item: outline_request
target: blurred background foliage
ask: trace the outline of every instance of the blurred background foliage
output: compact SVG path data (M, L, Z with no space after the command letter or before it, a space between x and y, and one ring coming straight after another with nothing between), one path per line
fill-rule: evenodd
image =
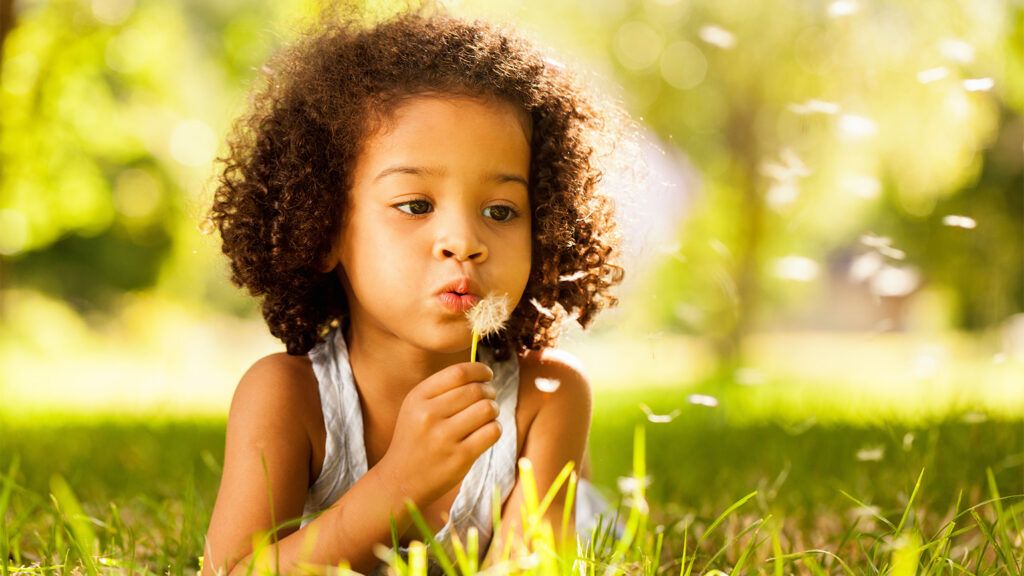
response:
M783 358L810 368L827 357L844 359L807 376L838 381L893 373L906 384L979 378L997 384L995 404L1024 410L1024 391L1014 384L1024 371L1024 12L1019 3L995 0L890 1L506 0L444 3L456 14L510 21L572 66L587 70L643 124L658 161L675 169L652 172L660 194L639 191L638 231L649 218L670 218L667 235L643 238L622 307L596 330L615 341L620 357L654 358L658 343L677 342L689 352L659 350L644 381L691 381L716 372L743 384L762 384L766 377L749 367ZM277 346L259 326L257 306L230 284L216 238L202 227L214 177L214 163L232 119L245 108L247 90L266 57L316 19L324 3L223 0L0 0L0 112L0 389L9 399L58 398L144 404L146 385L160 404L185 395L191 408L210 402L218 413L246 364ZM909 376L889 365L864 365L864 346L906 351ZM580 351L598 365L601 383L629 377L599 363L606 353ZM401 8L394 2L374 2L360 8L373 20ZM891 339L920 332L933 339L924 352ZM805 347L800 340L770 340L776 333L817 334ZM82 392L68 391L67 380L79 381Z

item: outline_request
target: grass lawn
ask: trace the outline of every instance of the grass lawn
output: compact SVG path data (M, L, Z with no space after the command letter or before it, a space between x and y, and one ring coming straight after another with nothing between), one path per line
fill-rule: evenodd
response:
M596 396L590 448L593 481L618 507L622 522L631 512L619 492L620 478L633 476L634 430L639 423L645 431L646 500L650 514L633 522L633 536L617 557L612 540L596 536L586 572L603 575L610 564L615 572L654 574L706 573L909 574L918 573L1022 574L1024 551L1024 420L953 412L941 419L896 425L864 425L810 416L744 419L743 403L752 397L748 389L713 388L719 406L684 404L663 389L601 390ZM219 419L145 419L128 415L93 418L55 414L36 418L3 417L0 421L0 500L2 573L152 572L194 573L218 483L223 455L224 421ZM659 415L681 410L671 422L651 423L639 407L642 402Z

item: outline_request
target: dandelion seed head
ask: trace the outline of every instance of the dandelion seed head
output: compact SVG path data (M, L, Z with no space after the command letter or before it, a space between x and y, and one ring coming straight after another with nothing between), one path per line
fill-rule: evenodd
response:
M507 295L489 294L468 311L466 315L474 331L478 333L481 338L500 331L503 327L508 318L510 313Z

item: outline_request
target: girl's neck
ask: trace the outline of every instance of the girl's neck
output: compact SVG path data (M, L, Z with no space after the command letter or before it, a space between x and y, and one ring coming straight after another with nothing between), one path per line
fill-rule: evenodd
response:
M453 364L469 361L469 353L443 354L432 353L410 345L398 339L373 330L360 330L347 321L342 329L355 382L364 405L364 418L370 411L374 420L382 418L392 424L405 397L412 389L428 377Z

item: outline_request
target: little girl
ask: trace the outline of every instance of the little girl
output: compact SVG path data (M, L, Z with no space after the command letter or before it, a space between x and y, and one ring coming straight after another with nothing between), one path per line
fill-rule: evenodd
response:
M404 503L412 500L448 552L453 531L466 543L469 528L477 529L484 568L493 563L505 542L520 530L524 488L517 476L517 460L530 459L541 496L568 462L584 464L592 401L587 380L575 359L554 349L562 324L570 318L587 328L597 312L616 303L609 290L623 279L612 201L595 190L602 175L596 161L622 116L619 107L601 103L568 71L517 36L488 24L419 11L400 15L369 28L347 20L324 26L274 58L264 70L265 83L231 133L210 216L220 232L234 281L260 299L268 328L288 349L255 362L239 383L229 413L223 476L206 539L203 573L243 573L253 565L285 572L346 562L364 574L383 568L373 547L392 544L392 520L403 552L412 540L422 540ZM464 313L489 293L505 296L512 310L504 329L481 340L480 361L470 362L471 330ZM559 534L566 490L563 486L547 513L557 539L588 531L603 503L595 489L583 478L568 534ZM502 533L492 534L492 493L500 493ZM270 531L271 542L254 555L254 538Z

